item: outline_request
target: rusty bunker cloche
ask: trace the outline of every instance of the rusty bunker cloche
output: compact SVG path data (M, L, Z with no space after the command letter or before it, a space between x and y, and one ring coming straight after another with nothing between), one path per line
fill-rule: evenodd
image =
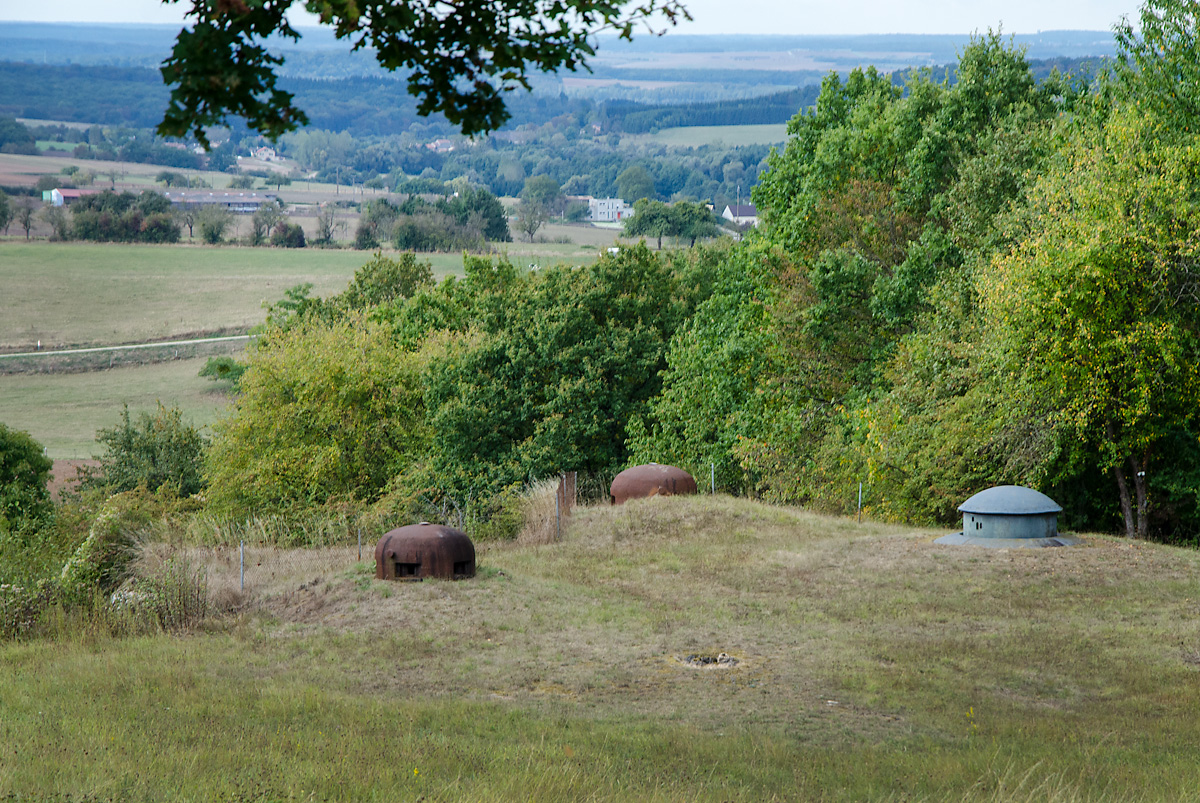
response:
M674 466L652 463L628 468L614 478L610 488L610 499L612 504L621 504L630 499L651 497L695 494L697 490L696 480L687 472Z
M424 578L459 579L473 577L476 571L475 550L470 538L463 532L452 527L421 522L391 530L380 538L375 551L376 579L397 580L419 580Z

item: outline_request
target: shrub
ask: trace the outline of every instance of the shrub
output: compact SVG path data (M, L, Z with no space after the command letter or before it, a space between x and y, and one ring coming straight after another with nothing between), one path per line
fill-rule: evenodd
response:
M0 423L0 533L8 528L6 524L15 529L21 522L44 517L52 509L47 486L53 462L44 455L42 446L26 432L11 429Z
M199 377L206 377L216 381L227 381L231 383L232 387L236 390L247 367L230 356L218 356L209 358L199 373Z
M111 593L131 576L133 563L139 553L139 547L131 529L125 526L120 509L115 505L106 505L94 521L87 536L61 570L58 580L61 601L71 605L84 605L98 591L104 594Z
M293 224L282 222L275 229L271 239L272 245L277 247L294 248L304 248L306 245L304 232L302 228L299 224Z
M217 435L205 461L209 501L218 508L251 509L260 514L321 506L332 498L374 499L392 476L405 467L427 444L419 372L423 363L421 355L397 348L388 330L359 313L348 313L343 321L327 322L302 318L288 330L273 330L250 356L250 364L240 383L239 404L235 414L216 425Z
M97 441L105 446L106 452L100 458L100 468L84 484L91 487L103 487L112 492L130 491L142 485L152 492L169 483L182 495L195 494L203 488L201 469L205 441L197 430L182 421L182 414L177 408L167 409L160 403L154 416L142 412L136 423L132 422L127 405L123 408L121 422L114 428L101 430L97 435Z

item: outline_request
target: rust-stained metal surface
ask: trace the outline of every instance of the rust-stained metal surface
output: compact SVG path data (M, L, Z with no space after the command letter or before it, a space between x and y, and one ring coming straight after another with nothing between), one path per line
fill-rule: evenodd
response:
M399 580L418 580L428 577L447 579L461 579L475 576L476 569L474 545L466 534L452 527L421 522L391 530L380 539L375 549L376 579Z
M697 492L696 480L687 472L674 466L651 463L629 468L617 475L610 488L610 499L612 504L621 504L630 499L651 497L693 494Z

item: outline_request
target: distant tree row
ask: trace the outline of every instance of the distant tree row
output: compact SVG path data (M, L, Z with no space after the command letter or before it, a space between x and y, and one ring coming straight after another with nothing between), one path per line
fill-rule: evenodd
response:
M355 237L355 248L375 249L385 242L392 242L397 249L422 252L464 250L480 250L487 242L506 242L512 239L504 209L497 198L485 190L465 187L454 196L430 201L414 194L398 205L382 198L364 205Z

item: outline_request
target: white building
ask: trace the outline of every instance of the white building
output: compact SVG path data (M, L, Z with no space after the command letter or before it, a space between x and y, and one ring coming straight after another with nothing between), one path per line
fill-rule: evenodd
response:
M622 220L634 214L633 207L627 204L620 198L606 198L602 199L590 198L588 202L588 219L595 222L610 222Z
M749 224L757 227L759 223L756 208L753 204L744 204L742 205L727 205L721 216L723 218L731 222L740 227Z

